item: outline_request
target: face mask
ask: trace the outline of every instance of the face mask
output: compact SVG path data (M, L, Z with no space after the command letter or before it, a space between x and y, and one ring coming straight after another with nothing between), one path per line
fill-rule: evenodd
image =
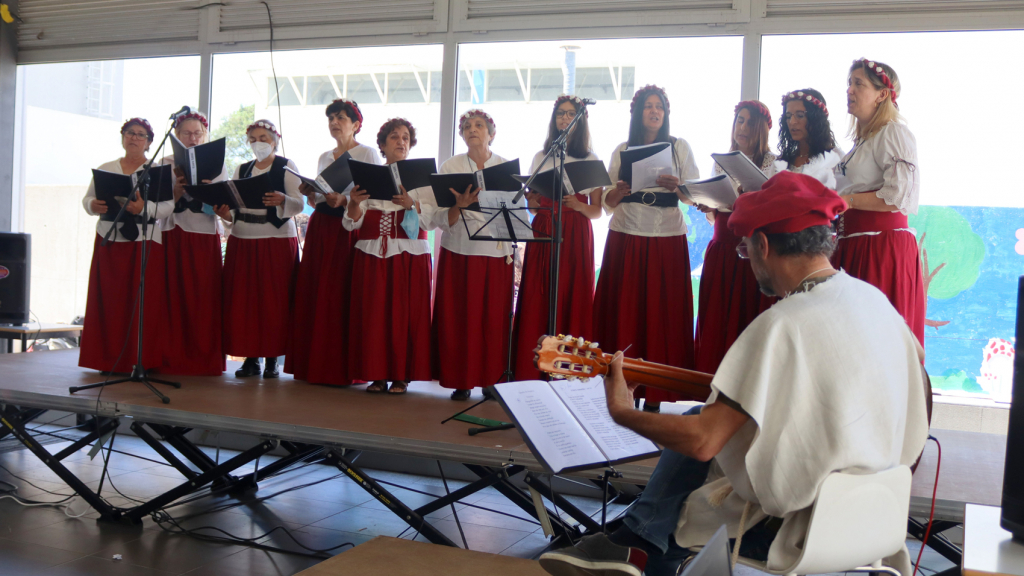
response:
M249 144L258 161L263 161L271 155L273 154L273 147L270 143L256 141Z

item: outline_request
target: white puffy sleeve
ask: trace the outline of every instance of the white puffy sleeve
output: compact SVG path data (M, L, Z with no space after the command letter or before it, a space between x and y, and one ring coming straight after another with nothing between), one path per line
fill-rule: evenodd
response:
M883 170L883 186L875 192L876 196L904 214L916 214L918 210L920 183L920 176L918 166L916 138L904 124L897 122L892 122L876 136L882 139L874 149L874 160Z
M681 138L677 138L674 147L674 151L680 171L679 178L682 180L695 180L700 178L699 170L697 166L690 146L687 141Z
M286 171L284 178L284 193L286 197L284 203L276 208L279 218L290 218L295 216L303 211L304 198L298 189L302 182L295 174ZM297 167L292 160L288 160L287 166L293 170L298 171Z

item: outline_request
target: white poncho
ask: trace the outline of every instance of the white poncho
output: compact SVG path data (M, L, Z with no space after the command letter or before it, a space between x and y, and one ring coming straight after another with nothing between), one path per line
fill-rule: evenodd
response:
M702 546L722 523L728 525L730 537L735 537L745 502L754 503L747 528L769 515L784 519L783 527L770 548L769 569L786 571L798 558L816 494L823 480L833 471L871 473L914 462L924 447L928 431L920 346L904 321L879 290L842 272L807 292L786 297L753 321L726 354L713 380L710 404L721 394L737 402L751 418L715 458L707 483L687 499L674 537L682 547ZM727 493L730 485L734 491L723 501L709 502L708 495ZM896 569L906 565L905 559L895 561Z

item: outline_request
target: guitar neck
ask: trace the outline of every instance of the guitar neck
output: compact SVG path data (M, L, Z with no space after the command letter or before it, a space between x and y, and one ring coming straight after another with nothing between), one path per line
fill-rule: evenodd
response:
M706 401L711 392L710 384L714 375L705 373L636 359L623 358L623 373L626 380L632 382L680 394L687 400Z

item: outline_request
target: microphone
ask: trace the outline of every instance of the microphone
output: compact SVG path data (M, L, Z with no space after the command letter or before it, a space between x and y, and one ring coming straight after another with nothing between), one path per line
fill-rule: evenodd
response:
M589 105L596 105L596 100L592 98L582 98L580 99L584 104Z
M172 114L169 119L172 120L176 120L180 117L191 113L192 111L189 106L185 105L178 111Z

